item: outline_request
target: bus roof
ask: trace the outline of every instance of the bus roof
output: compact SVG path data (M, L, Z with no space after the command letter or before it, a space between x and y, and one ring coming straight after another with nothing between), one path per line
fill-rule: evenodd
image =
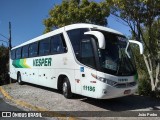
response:
M66 31L79 28L92 28L100 30L109 32L121 35L123 35L122 33L117 31L110 28L97 25L84 23L78 23L76 24L68 25L58 29L52 31L45 34L32 39L21 44L17 46L12 48L13 49L15 49L28 44L41 40L51 36L54 35L61 33L65 30Z
M124 35L122 33L110 28L102 26L92 24L82 23L78 23L76 24L68 25L64 27L66 31L73 29L82 28L92 28L99 29L100 30L109 32L117 34Z

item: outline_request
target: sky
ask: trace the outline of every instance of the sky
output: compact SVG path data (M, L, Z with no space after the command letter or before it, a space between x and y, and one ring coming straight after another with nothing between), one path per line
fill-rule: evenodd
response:
M20 44L24 42L34 38L43 34L45 27L43 24L43 20L49 17L49 10L53 8L55 4L61 4L62 1L60 0L0 0L0 40L6 40L8 40L6 38L2 37L2 35L7 37L8 39L9 37L9 22L11 22L12 38L12 46L15 46ZM109 27L116 30L121 32L127 36L129 36L130 35L129 28L121 23L117 22L117 20L112 16L111 16L107 18L108 22L108 27ZM100 2L102 0L95 0L96 2ZM5 45L7 45L4 41L3 43ZM0 41L0 44L2 44L2 42Z

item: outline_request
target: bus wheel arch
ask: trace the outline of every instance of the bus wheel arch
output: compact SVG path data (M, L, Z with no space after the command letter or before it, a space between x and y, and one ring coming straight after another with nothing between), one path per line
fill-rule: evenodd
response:
M57 86L58 90L61 90L65 98L69 98L68 99L72 97L71 86L70 82L67 76L65 75L60 75L58 78L58 82Z

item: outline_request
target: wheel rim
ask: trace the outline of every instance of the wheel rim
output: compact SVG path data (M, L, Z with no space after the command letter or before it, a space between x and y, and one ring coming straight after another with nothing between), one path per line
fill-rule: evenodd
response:
M66 96L67 94L67 83L65 81L63 84L63 92Z

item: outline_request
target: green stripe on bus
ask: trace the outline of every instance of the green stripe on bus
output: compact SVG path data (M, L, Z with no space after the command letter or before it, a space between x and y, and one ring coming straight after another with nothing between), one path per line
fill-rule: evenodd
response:
M23 64L24 60L22 59L19 60L19 66L20 64L21 68L25 68L25 66Z
M15 59L12 63L12 64L15 68L19 68L18 67L16 63L16 61Z
M16 61L16 65L17 63L18 68L22 68L20 64L20 59Z
M30 66L26 64L26 59L20 59L16 60L13 60L12 65L16 68L30 68Z

